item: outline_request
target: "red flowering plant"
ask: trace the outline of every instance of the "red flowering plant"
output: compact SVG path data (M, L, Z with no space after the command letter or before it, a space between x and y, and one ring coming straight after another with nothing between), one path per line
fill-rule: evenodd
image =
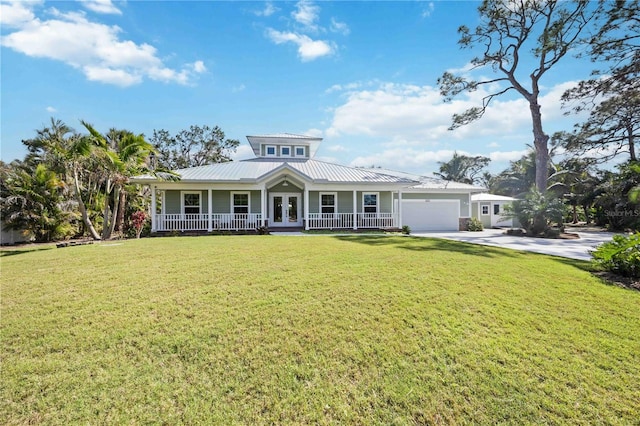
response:
M147 216L146 212L140 210L135 212L131 216L131 221L134 228L136 232L136 238L140 238L142 232L146 221L147 220Z

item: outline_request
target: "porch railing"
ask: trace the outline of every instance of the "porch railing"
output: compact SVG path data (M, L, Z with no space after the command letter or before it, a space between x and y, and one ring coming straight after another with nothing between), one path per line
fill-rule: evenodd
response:
M156 231L209 231L209 214L156 214L155 219ZM255 214L211 214L211 229L214 231L223 231L254 230L262 224L262 215L259 213Z
M355 218L355 227L354 224L354 217L353 213L309 213L309 229L342 229L365 228L387 228L396 227L398 223L396 219L397 215L393 213L356 213Z

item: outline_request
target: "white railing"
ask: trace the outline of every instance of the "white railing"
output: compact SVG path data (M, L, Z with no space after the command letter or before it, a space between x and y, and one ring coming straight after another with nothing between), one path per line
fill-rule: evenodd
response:
M209 231L209 214L156 214L155 219L156 231ZM211 230L216 231L223 231L254 230L262 224L262 214L211 214Z
M353 214L345 213L309 213L309 228L314 229L330 229L353 228Z
M392 213L357 213L357 226L360 228L389 228L396 227L397 223L395 219L396 215Z
M354 227L354 215L351 213L309 213L309 229L339 229L374 228L378 229L396 227L397 225L396 215L392 213L357 213Z

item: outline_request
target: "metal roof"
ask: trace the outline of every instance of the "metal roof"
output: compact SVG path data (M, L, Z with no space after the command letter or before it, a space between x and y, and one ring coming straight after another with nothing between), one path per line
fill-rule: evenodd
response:
M471 197L472 202L483 201L514 201L517 199L512 197L511 197L492 194L486 193L481 193L479 194L473 194Z
M406 189L419 191L426 190L457 190L474 192L483 191L487 191L484 187L446 180L437 178L385 169L380 169L376 168L370 170L376 170L382 173L404 178L419 182L418 184L410 186Z
M242 161L212 164L208 165L178 170L174 171L181 176L180 182L246 182L259 181L278 169L288 168L317 183L376 183L409 185L418 183L413 180L381 173L372 169L364 169L351 167L309 159L256 158ZM155 180L151 175L137 176L133 181L145 182Z

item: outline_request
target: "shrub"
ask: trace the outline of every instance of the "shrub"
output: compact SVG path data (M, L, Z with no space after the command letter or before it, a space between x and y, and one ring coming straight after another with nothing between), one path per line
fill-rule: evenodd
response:
M147 221L147 214L143 211L140 210L133 213L131 217L131 221L134 228L136 232L136 238L140 238L142 232L146 221Z
M404 225L401 230L402 234L409 235L411 232L411 230L409 226L408 225Z
M609 271L625 276L636 278L640 278L640 233L636 233L629 236L615 235L612 241L601 244L592 253L593 261L598 265Z
M507 213L506 217L517 218L518 220L529 236L537 236L544 235L550 229L552 222L561 225L564 214L565 207L561 200L557 198L551 193L541 193L534 188L526 194L524 199L514 201L513 205L506 207Z
M470 231L474 232L483 231L484 227L481 220L477 218L474 217L469 220L467 224L467 230Z

